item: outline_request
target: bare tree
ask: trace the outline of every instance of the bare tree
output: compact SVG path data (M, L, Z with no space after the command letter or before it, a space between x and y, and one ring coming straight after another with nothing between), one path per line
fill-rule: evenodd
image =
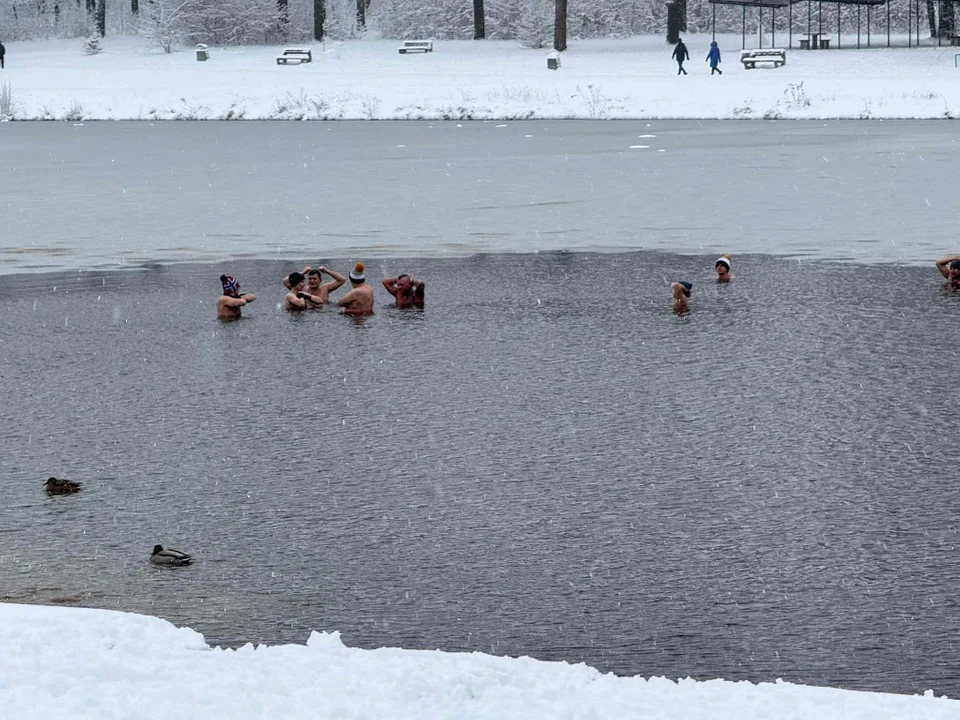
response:
M567 0L555 0L554 46L554 49L558 51L565 51L567 48Z
M132 14L137 15L139 14L139 0L131 0L131 10Z
M141 26L141 33L156 43L167 53L171 53L174 45L181 40L185 33L185 16L195 0L147 0L144 20Z
M98 32L101 37L105 37L106 25L106 0L99 0L96 9L96 24Z
M485 38L485 19L484 0L473 0L474 18L474 39L476 40Z

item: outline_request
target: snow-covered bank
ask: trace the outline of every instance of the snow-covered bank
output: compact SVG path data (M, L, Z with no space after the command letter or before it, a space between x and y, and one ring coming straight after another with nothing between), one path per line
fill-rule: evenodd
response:
M437 41L433 53L400 55L395 40L341 41L310 45L315 62L297 66L275 64L278 47L210 48L211 60L199 63L190 49L167 55L141 38L107 37L101 54L85 56L80 39L9 43L0 81L10 84L8 100L0 91L0 113L19 119L181 119L654 118L960 118L960 71L954 67L955 48L943 47L855 49L856 36L843 38L843 50L813 51L790 50L785 67L745 70L739 62L740 36L720 36L723 76L711 76L704 60L710 36L685 37L691 53L689 77L678 77L663 37L574 41L563 55L560 70L546 69L547 50L526 50L513 41Z
M363 650L344 647L337 634L313 633L305 645L245 647L235 650L210 649L200 634L152 617L101 610L0 604L0 704L6 716L25 720L37 718L211 718L418 718L633 718L681 720L698 718L777 719L809 718L937 719L960 718L960 702L942 698L858 692L776 683L761 683L625 678L602 674L587 666L470 654L393 649Z

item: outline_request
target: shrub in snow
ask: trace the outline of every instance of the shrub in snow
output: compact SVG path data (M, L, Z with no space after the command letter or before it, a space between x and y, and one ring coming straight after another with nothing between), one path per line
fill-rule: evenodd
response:
M102 37L98 34L93 34L84 41L83 49L85 54L90 55L99 54L102 50L101 41Z
M9 81L0 81L0 121L10 120L14 118L16 110L16 105L13 94L12 88Z
M151 0L141 6L142 16L140 26L140 33L162 48L165 53L171 53L174 46L182 40L185 34L186 15L194 4L195 0Z

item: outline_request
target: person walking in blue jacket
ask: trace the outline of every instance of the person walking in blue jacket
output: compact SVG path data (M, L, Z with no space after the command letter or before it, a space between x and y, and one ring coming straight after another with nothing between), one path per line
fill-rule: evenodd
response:
M718 65L721 61L720 51L716 41L712 41L710 47L706 60L709 61L711 68L711 76L716 72L722 75L722 71L718 67Z

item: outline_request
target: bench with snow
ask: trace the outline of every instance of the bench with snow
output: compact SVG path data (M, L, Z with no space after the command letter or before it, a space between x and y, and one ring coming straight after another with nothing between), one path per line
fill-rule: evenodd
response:
M414 52L422 52L427 53L433 51L433 45L432 40L428 40L424 41L404 41L402 45L398 49L398 53L403 54Z
M771 49L760 49L742 50L740 59L746 69L754 69L757 63L773 63L774 67L778 67L786 64L786 50L769 48Z
M283 50L282 54L276 57L276 61L278 65L308 63L312 62L312 54L309 49L293 48L288 48Z

